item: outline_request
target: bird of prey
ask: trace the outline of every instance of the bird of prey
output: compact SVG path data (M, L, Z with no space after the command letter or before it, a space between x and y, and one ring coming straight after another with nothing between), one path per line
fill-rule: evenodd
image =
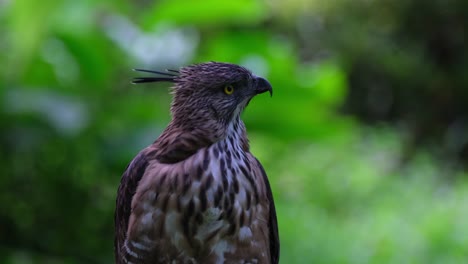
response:
M158 74L153 77L136 78L133 83L159 82L163 81L172 82L173 100L171 106L171 121L155 142L140 152L128 166L121 179L116 202L115 219L115 263L279 263L279 239L275 207L269 182L261 164L250 152L244 123L240 120L240 115L253 97L264 92L272 92L272 87L266 79L256 76L245 68L234 64L210 62L183 67L179 70L168 70L164 72L145 70L140 71Z

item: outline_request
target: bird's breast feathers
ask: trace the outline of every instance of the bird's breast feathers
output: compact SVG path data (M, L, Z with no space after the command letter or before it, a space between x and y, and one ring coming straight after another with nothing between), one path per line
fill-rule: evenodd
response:
M142 259L153 259L160 264L173 259L186 263L235 263L243 261L253 263L270 263L268 222L270 211L270 202L267 198L265 183L260 170L256 165L256 160L249 152L245 152L241 145L237 145L238 139L233 135L206 148L201 149L186 160L173 164L163 164L154 159L150 161L132 200L132 212L129 222L126 241L124 245L127 257L138 263Z

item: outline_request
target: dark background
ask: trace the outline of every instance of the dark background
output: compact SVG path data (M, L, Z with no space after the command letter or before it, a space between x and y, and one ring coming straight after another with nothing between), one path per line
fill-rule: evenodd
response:
M252 101L243 116L248 130L253 153L261 160L269 175L276 200L281 240L281 263L466 263L468 259L468 29L468 0L294 1L180 1L9 0L0 3L0 263L113 263L113 215L116 191L122 173L130 160L157 137L169 120L168 84L133 86L129 80L140 75L131 68L176 69L187 64L214 60L240 64L269 79L274 88L274 97L260 96Z

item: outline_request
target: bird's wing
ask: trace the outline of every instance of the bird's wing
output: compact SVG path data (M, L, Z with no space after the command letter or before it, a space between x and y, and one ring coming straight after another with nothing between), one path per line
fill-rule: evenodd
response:
M277 219L274 201L271 188L269 182L268 178L264 169L258 159L254 158L256 163L256 167L257 167L261 174L265 184L266 194L269 201L269 230L270 250L271 264L275 264L279 263L280 245L278 229Z
M138 154L128 167L122 178L117 197L117 206L115 214L115 256L117 264L130 263L168 263L173 259L180 263L188 263L193 252L184 254L191 248L186 239L191 231L188 225L182 225L178 216L181 211L185 211L180 199L178 199L180 192L189 192L192 176L183 172L183 167L176 167L159 162L157 158L157 149L152 145ZM194 200L190 200L186 213L181 216L184 223L189 223L195 208ZM175 242L171 240L175 233L178 237ZM197 170L192 171L196 174L200 172Z
M131 203L139 182L144 174L148 165L148 159L146 155L146 151L143 151L138 154L128 166L121 179L121 182L119 187L116 202L115 219L115 238L114 242L115 260L116 264L122 263L124 253L122 251L126 237L131 209Z

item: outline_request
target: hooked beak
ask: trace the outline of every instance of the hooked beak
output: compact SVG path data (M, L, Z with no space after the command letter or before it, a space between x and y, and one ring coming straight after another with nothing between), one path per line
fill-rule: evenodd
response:
M265 79L261 77L255 77L255 95L260 94L268 91L270 94L271 97L273 93L273 92L271 84Z

